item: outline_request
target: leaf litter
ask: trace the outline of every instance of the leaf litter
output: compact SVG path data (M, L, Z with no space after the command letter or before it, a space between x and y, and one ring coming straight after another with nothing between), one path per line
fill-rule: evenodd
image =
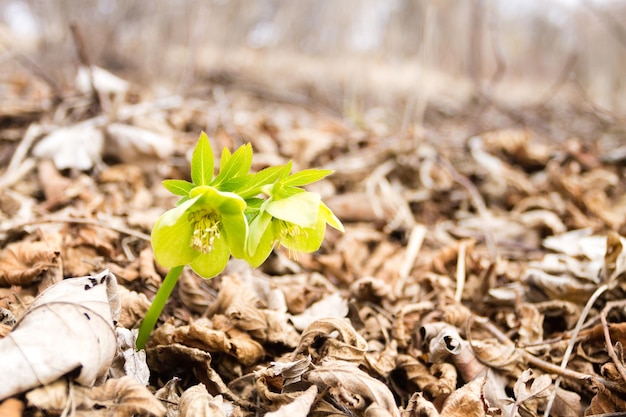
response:
M470 126L471 112L437 116L421 130L397 131L366 113L358 123L318 107L314 109L219 86L222 96L129 100L131 84L113 77L119 86L112 94L110 114L98 115L72 110L70 97L58 108L2 115L5 121L17 120L0 142L0 313L3 390L11 380L18 386L1 392L0 410L7 415L19 415L25 409L56 417L71 410L76 415L228 416L379 416L594 415L623 411L626 376L623 355L625 337L626 205L623 160L599 135L594 139L532 125ZM207 130L218 149L250 142L255 150L255 169L293 159L296 169L315 167L337 171L310 189L319 193L347 227L344 235L330 230L320 252L294 256L279 250L257 271L232 260L224 274L208 282L186 269L143 355L132 348L136 329L166 271L154 263L148 237L153 222L174 203L159 183L164 178L188 179L190 150L199 131ZM47 291L81 276L118 278L114 298L109 290L100 295L105 306L121 303L120 317L109 316L102 325L84 322L81 312L95 300L76 299L61 300L48 307L58 324L30 318L40 310ZM32 377L27 368L47 373L45 363L55 363L51 375ZM12 352L23 352L24 367L9 359ZM61 326L70 330L71 337L58 338ZM38 353L24 349L27 338ZM83 104L96 106L85 93Z

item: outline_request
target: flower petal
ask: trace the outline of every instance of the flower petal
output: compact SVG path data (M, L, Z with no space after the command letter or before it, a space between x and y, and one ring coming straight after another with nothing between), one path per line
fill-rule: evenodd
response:
M315 225L317 220L321 199L320 194L309 192L301 192L285 198L272 200L267 204L267 211L273 216L279 219L287 221L303 227L311 227Z
M198 204L214 208L223 214L233 214L242 213L246 207L246 202L238 195L236 193L220 191L213 187L209 186L199 186L190 191L190 196L193 198L197 197L202 200Z
M230 257L230 251L224 239L220 238L221 239L216 239L213 245L213 250L208 254L200 254L190 263L190 267L200 276L207 279L214 277L223 271Z
M248 232L248 224L245 216L243 212L239 212L235 214L222 214L222 225L221 232L225 241L233 256L241 259L245 257L246 243Z
M157 221L153 227L151 237L151 242L156 261L163 266L167 267L171 267L188 264L198 256L199 252L195 251L190 245L192 232L192 228L187 218L187 209L196 202L193 199L188 201L173 209L166 211Z

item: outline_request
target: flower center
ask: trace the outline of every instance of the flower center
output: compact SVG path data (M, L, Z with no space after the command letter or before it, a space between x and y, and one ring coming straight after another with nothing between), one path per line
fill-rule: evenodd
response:
M206 210L200 210L192 212L188 215L188 219L192 226L193 231L190 246L201 253L208 254L212 251L214 241L220 237L220 231L221 219L219 215L212 211Z
M279 222L279 232L280 240L295 240L296 238L303 237L306 239L307 235L306 231L305 231L299 226L293 223L281 220Z

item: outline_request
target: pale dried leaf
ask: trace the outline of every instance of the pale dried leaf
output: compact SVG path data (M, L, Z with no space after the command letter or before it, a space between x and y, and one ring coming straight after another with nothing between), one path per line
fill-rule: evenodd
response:
M365 353L367 349L367 342L356 331L347 319L337 318L318 319L303 331L298 347L293 353L293 358L297 359L310 356L315 364L323 359L336 359L356 363L360 363L364 358Z
M116 279L108 270L98 275L64 280L52 286L37 297L10 333L0 341L0 355L3 359L0 363L0 398L4 398L40 385L49 383L74 370L80 370L75 379L80 384L89 386L106 375L114 357L117 347L114 325L119 309Z
M98 411L102 415L110 416L131 417L138 415L160 417L164 416L166 412L165 408L146 387L132 377L123 377L119 379L111 379L102 385L91 389L81 387L75 392L82 409Z
M340 360L330 360L324 362L316 368L311 370L305 374L304 378L318 386L320 391L327 390L337 404L340 404L350 410L359 410L364 411L373 404L387 411L390 416L400 417L400 412L396 405L393 395L387 386L378 380L370 376L354 365Z
M421 392L415 392L410 398L406 408L401 410L401 417L440 417L439 413L433 403L425 399Z
M52 159L57 169L61 170L71 168L79 170L88 170L101 161L101 154L104 142L104 135L100 129L89 123L83 123L72 126L58 128L41 140L33 149L33 155L41 159Z
M189 388L181 395L179 403L180 417L226 417L232 414L235 407L232 403L224 401L223 396L214 397L208 393L206 388L202 383Z
M452 393L445 402L440 414L441 417L483 417L487 415L486 411L489 407L484 397L483 390L486 378L479 378L466 384L462 387Z
M264 414L269 417L306 417L309 413L318 393L318 389L316 385L311 385L308 389L298 396L291 402L281 406L278 410Z
M174 142L171 136L158 133L134 126L120 123L113 123L106 126L107 140L107 146L106 150L107 154L112 155L127 163L131 163L143 160L152 161L165 159L172 155L174 151Z
M291 315L290 319L294 324L295 328L299 330L303 330L317 320L330 317L345 317L348 312L348 305L347 300L343 298L339 292L335 292L315 303L308 308L303 313L296 315Z

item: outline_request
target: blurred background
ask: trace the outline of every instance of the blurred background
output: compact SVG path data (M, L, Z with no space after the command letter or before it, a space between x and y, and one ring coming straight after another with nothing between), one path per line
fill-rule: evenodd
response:
M138 85L158 92L188 95L201 94L209 83L240 84L317 100L340 114L382 106L392 110L397 123L420 121L427 106L434 103L443 110L465 107L483 95L516 106L540 106L549 102L583 103L612 115L625 113L626 47L626 1L558 0L243 0L0 0L0 76L3 82L26 71L35 72L64 91L72 85L79 63L76 44L69 26L73 23L80 29L90 61Z

